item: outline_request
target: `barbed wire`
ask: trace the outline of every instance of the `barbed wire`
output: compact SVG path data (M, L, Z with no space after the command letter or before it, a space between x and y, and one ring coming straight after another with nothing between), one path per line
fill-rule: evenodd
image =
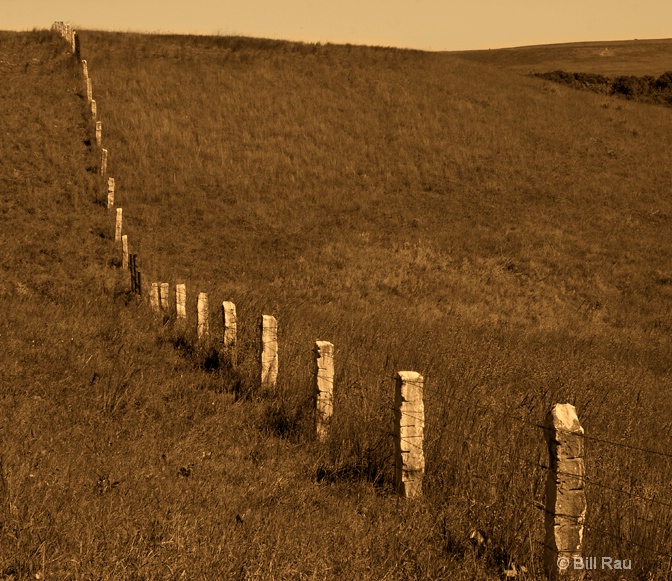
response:
M586 523L584 527L592 531L634 546L636 546L665 557L672 559L672 554L663 552L648 546L626 538L620 535L615 534L607 532L602 529L595 527Z

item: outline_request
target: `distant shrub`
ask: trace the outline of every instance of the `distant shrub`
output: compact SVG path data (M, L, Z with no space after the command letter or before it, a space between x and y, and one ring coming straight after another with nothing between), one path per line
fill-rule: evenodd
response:
M639 77L630 75L626 75L610 78L598 74L588 73L573 73L560 70L544 73L533 73L534 76L550 81L566 85L578 89L588 90L604 94L621 96L629 99L660 104L672 105L672 71L666 72L657 79L648 75Z

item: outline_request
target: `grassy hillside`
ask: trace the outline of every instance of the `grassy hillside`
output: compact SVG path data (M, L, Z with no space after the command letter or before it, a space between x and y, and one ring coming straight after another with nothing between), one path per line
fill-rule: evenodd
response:
M560 69L574 72L593 73L611 76L631 75L638 76L651 75L657 77L670 69L672 61L672 39L661 39L657 40L639 40L573 43L550 45L532 46L485 51L465 51L455 54L470 61L504 68L525 74L531 72L546 72Z
M129 295L111 239L112 215L103 208L104 184L95 173L97 159L81 74L60 39L45 33L0 36L0 63L11 81L0 86L7 136L1 143L3 286L2 330L0 434L10 500L0 538L0 569L6 576L70 578L499 578L503 562L513 559L539 578L546 454L540 423L553 402L574 402L589 436L664 452L670 433L672 259L669 247L672 122L666 110L558 87L452 55L360 47L307 45L237 38L203 38L82 32L82 56L87 59L130 245L148 281L186 282L193 322L196 293L207 290L213 304L232 299L240 309L241 365L238 373L207 367L191 336L156 321ZM587 486L589 506L586 554L631 558L638 577L663 569L669 540L670 510L637 497L670 503L668 458L589 439L588 473L597 486ZM427 471L424 500L402 504L391 494L392 373L401 369L416 369L426 377ZM336 347L336 416L331 440L321 448L310 439L310 353L314 339L332 340ZM262 312L278 316L281 340L278 393L264 394L255 387L255 321ZM471 529L487 530L492 549L479 557L467 541Z

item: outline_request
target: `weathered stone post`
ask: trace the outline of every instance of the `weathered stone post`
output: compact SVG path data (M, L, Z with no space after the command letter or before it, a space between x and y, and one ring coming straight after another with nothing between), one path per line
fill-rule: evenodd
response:
M179 320L186 320L186 285L182 283L183 284L175 284L175 302L176 318Z
M127 270L129 265L128 240L128 235L122 235L122 269Z
M584 431L578 420L575 407L570 404L555 404L547 415L545 425L545 436L548 444L550 465L546 486L545 543L545 566L550 579L561 577L570 579L581 574L573 568L574 557L582 557L583 531L586 516L587 504L585 492L585 466Z
M115 237L115 242L121 241L122 231L122 216L123 208L117 208L116 211Z
M96 130L96 142L98 147L101 147L102 143L102 121L96 121L95 132Z
M396 376L395 405L395 485L397 493L402 497L411 498L422 495L422 483L425 466L423 449L424 429L424 414L423 391L424 379L419 373L408 371L399 371Z
M261 321L261 387L265 389L273 389L276 387L278 371L278 325L275 316L263 315Z
M209 320L208 297L206 293L201 292L198 296L197 301L197 335L199 341L204 341L209 334Z
M95 100L91 100L91 110L92 118L95 122L97 118L97 105Z
M235 367L237 364L237 320L236 307L234 303L229 301L223 301L222 306L223 334L223 345L224 351L231 365Z
M160 302L159 287L159 283L153 282L151 285L150 294L149 298L151 307L154 312L158 314L160 311Z
M327 438L333 413L334 362L334 347L332 343L324 341L316 341L313 351L314 355L314 375L315 413L315 429L318 440L323 441Z
M110 209L114 206L115 192L115 182L114 178L109 177L108 180L107 203L107 208Z
M169 314L169 283L160 283L159 290L160 307L161 311L165 314Z
M93 99L92 92L92 82L90 77L87 77L86 79L87 103L91 103Z
M101 176L103 176L104 177L107 173L108 149L103 148L101 154Z
M82 65L83 75L85 79L89 79L88 66L87 60L83 60L81 61Z

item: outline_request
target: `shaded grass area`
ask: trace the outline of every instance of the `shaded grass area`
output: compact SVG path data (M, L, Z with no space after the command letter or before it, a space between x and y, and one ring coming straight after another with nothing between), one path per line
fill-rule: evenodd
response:
M563 70L543 73L535 73L534 76L544 79L567 85L574 88L590 90L602 94L620 96L629 99L647 103L660 104L668 106L672 105L672 72L667 72L657 78L649 75L641 77L631 76L620 76L612 79L600 75L588 73L568 73Z
M13 129L0 159L7 204L2 217L3 267L3 339L2 452L11 496L1 536L4 575L121 578L498 578L504 566L525 565L529 579L540 577L545 449L539 424L551 403L571 401L588 431L618 442L659 449L671 430L660 418L670 410L670 253L664 241L670 223L670 122L664 111L557 88L443 55L371 48L309 45L234 38L165 37L83 32L82 51L87 60L132 251L137 252L145 281L187 282L190 327L165 326L129 297L111 240L113 217L102 208L104 185L95 172L99 152L91 146L83 81L60 41L45 33L1 36L2 61L14 63L4 92L13 107L1 109ZM587 470L594 482L612 485L629 494L588 486L590 527L666 552L669 515L636 496L667 501L668 460L589 441ZM425 499L403 504L391 495L392 374L410 368L425 375L427 422ZM315 338L336 344L336 409L331 439L321 448L311 442L311 348ZM218 353L218 337L199 349L192 330L197 292L208 291L212 306L229 299L238 305L240 366L232 372ZM256 388L256 321L262 312L279 316L281 345L279 388L274 394ZM663 569L656 555L609 536L588 531L586 553L632 557L639 577ZM490 548L481 556L468 541L472 529L486 530Z

